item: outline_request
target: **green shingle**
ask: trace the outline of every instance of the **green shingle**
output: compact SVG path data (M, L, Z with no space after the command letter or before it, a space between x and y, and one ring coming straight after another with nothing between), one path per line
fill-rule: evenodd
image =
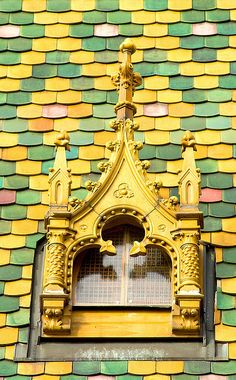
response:
M19 145L30 146L39 145L43 143L43 133L33 132L28 131L20 134L19 135Z
M231 125L231 118L229 117L221 116L217 116L215 117L207 118L206 121L206 125L207 129L220 130L229 129Z
M17 363L12 361L7 360L4 360L0 361L0 374L3 376L8 376L15 375L17 372ZM17 3L17 0L13 0L16 1ZM5 2L5 0L2 1ZM10 3L10 0L9 1ZM2 7L2 4L1 5Z
M104 50L105 48L105 39L101 37L91 37L82 40L82 47L84 50L93 51L97 51Z
M193 50L191 49L196 49L203 48L204 46L204 37L200 36L188 36L186 37L181 37L180 42L180 47Z
M79 129L83 131L100 131L104 130L104 120L101 119L91 118L80 119L80 124Z
M114 105L116 104L118 100L118 96L117 91L108 91L107 94L107 100L106 98L107 103L110 103Z
M236 263L236 248L234 247L224 247L223 250L223 258L225 262L232 263Z
M64 375L59 378L62 380L87 380L87 377L85 376L80 376L71 374L69 375Z
M216 276L219 278L231 278L236 276L236 265L231 263L218 263L216 266ZM236 316L236 313L235 314Z
M236 23L234 22L226 22L222 23L218 23L217 26L217 30L219 34L226 35L232 35L236 34Z
M205 49L198 49L193 51L192 56L193 61L200 62L207 62L216 61L217 57L217 51L213 49L203 48Z
M21 32L20 34L22 37L33 38L43 37L45 34L45 29L44 25L34 24L30 25L23 25L21 28Z
M41 194L39 191L31 190L26 190L22 191L18 191L16 195L16 203L24 205L29 205L36 204L40 203L41 199Z
M206 91L202 90L195 89L191 90L185 91L183 93L183 102L192 103L200 103L206 101L207 99L206 100L207 95Z
M82 102L89 103L102 103L106 101L106 92L104 91L94 90L91 90L87 91L83 91L82 94Z
M219 81L219 86L225 88L234 89L236 85L236 75L223 75L225 76L220 76Z
M221 231L222 229L222 224L221 219L217 218L209 217L205 217L204 220L204 231L207 232L212 232Z
M93 36L94 26L89 24L82 23L80 24L71 25L70 28L70 36L75 37L88 37Z
M193 9L197 9L207 11L205 10L215 9L216 7L216 0L208 0L207 2L204 0L193 0L193 4L192 5Z
M18 338L19 343L28 343L29 341L29 327L22 327L24 328L20 328L19 333L19 340Z
M96 10L103 11L114 11L119 9L119 0L111 0L113 1L107 0L96 0Z
M16 117L16 108L15 106L7 105L1 105L0 108L0 119L8 119Z
M226 310L228 311L223 311L222 314L222 323L226 325L232 326L236 326L236 315L235 310Z
M21 79L21 90L26 91L32 92L36 91L40 91L44 90L45 86L44 83L45 85L44 79L32 78Z
M78 131L73 131L75 132L70 132L70 144L72 145L74 145L81 146L94 144L93 143L94 134L93 133Z
M19 249L15 249L11 251L10 262L10 264L21 265L26 265L33 264L34 260L34 250L26 248L21 248Z
M168 76L174 76L179 74L179 64L174 62L162 62L164 63L159 63L156 65L156 69L155 72L157 75Z
M128 369L128 362L126 361L102 361L101 364L101 373L107 375L121 375L127 373Z
M28 150L28 158L32 160L46 160L54 158L54 151L55 151L54 147L48 146L36 146L34 147L29 147Z
M193 86L193 78L191 77L179 76L175 76L170 78L170 89L182 90L191 89Z
M218 165L217 160L212 159L208 158L206 159L197 160L197 167L200 169L201 173L213 173L217 172L218 168Z
M156 152L156 157L162 159L169 160L173 160L180 159L181 157L181 150L180 146L172 144L168 144L170 145L159 146L157 147Z
M0 174L1 176L5 176L15 174L16 165L14 161L7 161L1 160L0 163Z
M230 73L232 74L236 74L236 63L235 62L231 62L230 65Z
M37 65L33 65L32 76L38 78L48 78L57 76L57 66L52 64L41 64Z
M167 52L165 50L155 49L147 49L149 50L144 50L144 61L151 62L165 62L167 59Z
M168 0L157 0L159 1L153 0L144 0L144 9L147 10L155 11L166 10L168 7Z
M28 120L15 118L16 119L9 119L4 121L3 124L3 131L10 132L22 132L27 130L28 128ZM29 94L30 96L31 98L31 94ZM9 92L8 97L10 94Z
M52 0L47 0L47 11L52 12L65 12L70 10L71 8L71 1L69 0L62 0L58 1Z
M93 113L94 117L101 118L111 118L115 117L115 113L113 105L107 104L100 104L98 105L94 105L93 108Z
M236 188L231 188L233 189L228 189L223 191L222 196L222 198L224 202L235 203L236 195Z
M69 78L76 77L80 76L81 74L81 65L69 63L65 64L63 64L58 66L58 76L63 77Z
M4 187L7 189L20 189L27 188L28 186L28 181L29 181L28 177L21 175L11 175L13 176L9 176L4 179Z
M199 209L203 214L203 215L205 218L208 214L208 204L206 203L200 203L199 205Z
M228 47L229 45L229 38L228 36L224 36L214 35L216 36L211 36L205 37L205 46L209 48L214 48L212 49Z
M199 380L199 376L193 375L184 374L180 374L178 375L174 375L172 376L172 380Z
M11 281L20 279L22 276L22 267L14 265L8 264L10 265L0 266L0 275L1 281Z
M113 24L118 24L118 25L126 23L130 23L131 21L131 12L125 11L119 10L121 11L116 11L107 13L107 22Z
M187 374L192 374L196 375L205 374L210 372L210 362L204 361L186 361L184 365L184 372L189 373Z
M220 288L218 289L217 290L217 308L221 310L234 309L235 305L235 297L227 294L222 293Z
M207 100L211 102L226 102L231 100L232 98L232 91L224 89L218 88L217 89L209 90L207 93Z
M22 3L22 1L20 0L1 0L1 11L4 12L12 12L21 11Z
M95 24L106 23L107 19L106 18L106 12L102 12L94 10L95 11L91 11L85 12L83 14L83 22L91 24Z
M5 296L4 295L0 297L0 312L10 312L15 311L19 309L19 297Z
M214 9L216 10L206 11L206 21L211 22L219 22L226 21L230 20L230 11L228 10L218 9Z
M143 148L139 153L139 158L142 159L154 159L152 158L156 156L156 146L152 145L145 144Z
M181 12L181 21L189 23L199 23L205 21L205 15L204 11L192 10L189 10Z
M216 362L212 362L211 365L211 369L212 373L220 375L220 374L224 375L228 375L230 374L234 375L236 372L236 361L234 360L230 360L228 361Z
M44 235L45 234L37 233L39 234L29 235L26 237L26 247L29 248L36 248L38 242Z
M139 72L141 75L143 77L155 75L155 74L157 71L157 66L158 64L149 63L145 62L141 62L134 65L135 71Z
M70 52L60 51L53 51L51 52L47 52L46 55L46 63L58 64L70 62L69 61Z
M0 104L4 104L7 103L7 94L5 93L0 93Z
M95 52L95 62L108 63L117 62L117 52L113 51L105 50L103 51Z
M235 209L234 205L229 203L218 202L214 203L214 202L209 204L209 213L212 217L213 216L220 218L230 217L235 215ZM227 189L226 191L228 191Z
M21 375L14 375L16 376L12 376L11 375L10 380L31 380L32 378L32 377Z
M14 204L16 205L9 205L2 207L2 210L1 215L3 219L7 219L12 220L22 219L26 218L27 212L27 208L26 206L18 205Z
M21 61L21 55L19 53L7 51L8 52L2 52L0 55L0 64L5 65L10 65L19 64ZM5 41L4 39L4 43L5 45Z
M9 326L22 326L28 324L30 319L30 309L20 308L20 310L9 314L7 316L7 323L5 323Z
M120 44L124 41L124 37L122 36L115 36L117 37L109 38L107 39L106 44L106 48L110 50L119 51Z
M143 25L137 24L121 24L119 28L119 33L124 36L138 36L143 34Z
M4 220L0 220L0 235L2 235L9 234L11 231L11 222L9 221Z
M9 23L9 15L8 13L0 12L0 25L4 25Z
M54 164L54 159L52 160L50 160L42 162L42 174L47 174L48 176L49 172L49 169L52 168L53 168ZM69 148L73 149L71 148L76 148L77 152L77 157L75 158L78 158L78 149L77 147L73 147L73 146Z
M33 13L23 12L18 12L16 13L10 13L10 15L9 22L12 24L23 25L32 24L34 20L34 15Z
M149 167L148 172L158 173L159 172L165 172L167 167L167 161L163 160L154 159L150 160L151 164L150 169Z
M75 90L84 90L93 89L94 87L94 78L88 77L86 77L82 76L82 77L74 79L71 79L70 84L71 82L71 88Z
M7 50L7 39L0 39L0 50L1 52Z
M221 132L222 140L223 143L227 143L231 144L234 143L235 145L236 141L236 130L230 129L228 130L224 130Z
M70 151L66 151L66 154L67 160L76 159L78 158L78 148L75 146L71 146L70 149ZM45 164L44 162L42 165L42 170L44 170L43 164ZM47 173L45 174L48 174L48 170ZM53 166L52 164L51 167Z
M100 362L96 361L85 361L81 362L77 362L79 363L74 362L73 365L73 372L74 374L83 375L94 375L100 373Z
M213 103L207 102L206 103L196 104L195 107L195 115L198 116L208 117L218 115L219 113L219 106L217 103Z
M32 40L27 38L19 37L17 38L13 38L8 40L8 49L12 51L20 52L24 52L27 51L32 50Z
M233 186L233 179L231 174L225 173L216 173L212 174L209 174L207 178L207 182L209 187L217 189L225 189L229 188Z
M71 195L77 197L79 199L83 199L87 196L88 192L86 189L82 188L74 190L72 190Z
M7 103L14 105L22 105L31 103L31 99L32 95L31 94L26 92L19 91L17 92L8 93L7 96ZM17 130L18 132L20 131L18 130Z
M191 34L192 34L192 25L185 23L173 23L168 25L168 34L172 36L187 36Z

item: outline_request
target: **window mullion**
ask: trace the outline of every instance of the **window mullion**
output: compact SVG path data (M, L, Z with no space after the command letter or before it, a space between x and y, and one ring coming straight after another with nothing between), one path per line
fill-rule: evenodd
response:
M128 269L129 249L129 232L127 228L125 228L123 238L123 243L122 262L122 275L121 294L121 304L123 305L127 305L127 300L128 294L127 296L128 288Z

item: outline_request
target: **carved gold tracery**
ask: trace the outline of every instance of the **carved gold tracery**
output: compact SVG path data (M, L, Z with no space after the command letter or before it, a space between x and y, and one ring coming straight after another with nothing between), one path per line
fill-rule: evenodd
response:
M71 188L71 175L67 165L65 150L69 148L69 137L67 132L61 132L55 142L57 149L54 167L49 174L49 191L50 207L45 219L48 240L46 250L44 269L43 289L41 297L42 331L43 336L71 335L73 278L75 258L90 248L97 247L102 255L116 255L116 249L112 241L103 239L103 230L116 223L129 223L140 226L144 231L144 237L141 242L135 241L130 251L130 256L147 255L147 246L157 246L165 250L172 260L173 302L171 314L171 336L200 335L201 321L202 279L201 273L202 265L201 259L202 249L199 243L202 215L198 209L200 190L200 174L196 167L194 157L195 143L194 136L188 131L183 138L183 166L179 176L179 202L176 195L164 200L160 197L162 184L158 178L150 180L147 171L151 164L148 160L140 161L139 153L144 143L134 140L134 131L138 129L138 124L134 122L135 107L132 101L133 92L136 86L141 84L141 76L133 71L131 56L135 51L135 47L128 38L120 47L124 58L118 73L113 79L119 94L119 99L116 107L117 119L110 124L116 135L116 139L107 143L106 148L111 151L109 160L100 163L98 167L101 172L101 176L98 182L87 181L88 196L83 200L70 196Z

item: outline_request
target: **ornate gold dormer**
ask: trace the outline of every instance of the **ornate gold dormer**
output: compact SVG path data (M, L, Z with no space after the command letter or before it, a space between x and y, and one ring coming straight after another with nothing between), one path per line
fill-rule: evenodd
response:
M139 152L143 146L142 142L135 141L134 133L139 127L133 119L136 109L132 99L134 88L141 84L141 76L133 71L131 56L135 51L135 46L128 38L120 47L123 57L118 74L112 78L119 94L119 99L115 109L117 117L110 125L115 132L116 138L112 141L107 142L106 148L111 152L110 159L99 164L101 176L98 182L87 181L86 186L89 193L85 199L69 198L71 180L66 161L65 150L68 149L69 139L67 132L61 132L56 141L57 148L55 164L50 174L49 184L50 204L46 220L48 241L46 249L43 288L41 297L42 325L42 336L68 335L73 337L83 335L83 318L73 311L73 275L78 257L85 255L90 248L97 248L100 255L117 255L116 248L113 241L104 237L104 231L117 225L128 224L136 226L143 231L142 241L135 241L129 252L131 258L148 255L148 247L158 247L168 255L172 264L172 305L169 311L157 310L153 318L165 319L167 326L164 330L152 328L148 337L201 336L201 317L202 281L202 250L199 244L202 215L198 208L200 189L200 174L196 168L194 159L195 141L191 132L187 131L182 141L184 158L182 170L179 175L179 183L180 205L177 197L172 196L168 199L161 199L159 191L162 185L158 178L154 181L150 181L147 172L151 162L139 160ZM120 318L124 318L130 312L125 310ZM97 336L92 334L87 333L90 337ZM144 337L140 334L134 337Z

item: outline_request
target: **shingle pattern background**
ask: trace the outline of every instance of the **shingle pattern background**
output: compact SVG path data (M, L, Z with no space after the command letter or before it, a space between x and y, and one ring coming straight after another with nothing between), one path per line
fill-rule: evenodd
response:
M14 379L65 379L113 380L116 375L118 380L160 380L204 380L234 380L236 371L236 316L235 305L236 283L236 225L235 212L236 188L236 0L230 0L52 0L0 0L0 117L1 121L0 156L0 198L1 208L0 235L0 377ZM130 35L138 48L133 57L134 69L143 75L143 83L134 94L137 107L136 121L141 124L135 138L146 143L139 157L151 160L150 176L154 177L156 172L163 183L162 196L177 195L177 172L181 167L181 137L186 129L194 132L198 148L196 159L202 174L201 208L205 217L205 227L201 239L220 246L216 250L218 289L216 320L216 341L229 342L229 362L133 362L21 363L13 362L15 342L27 343L30 308L32 269L37 241L45 234L43 219L48 207L48 169L52 167L55 154L53 143L58 130L65 129L70 132L71 144L68 160L73 176L73 195L83 198L86 194L84 187L85 180L98 178L97 162L109 155L104 144L115 137L109 128L109 122L115 117L114 106L117 101L117 94L109 79L118 69L117 57L120 43Z

